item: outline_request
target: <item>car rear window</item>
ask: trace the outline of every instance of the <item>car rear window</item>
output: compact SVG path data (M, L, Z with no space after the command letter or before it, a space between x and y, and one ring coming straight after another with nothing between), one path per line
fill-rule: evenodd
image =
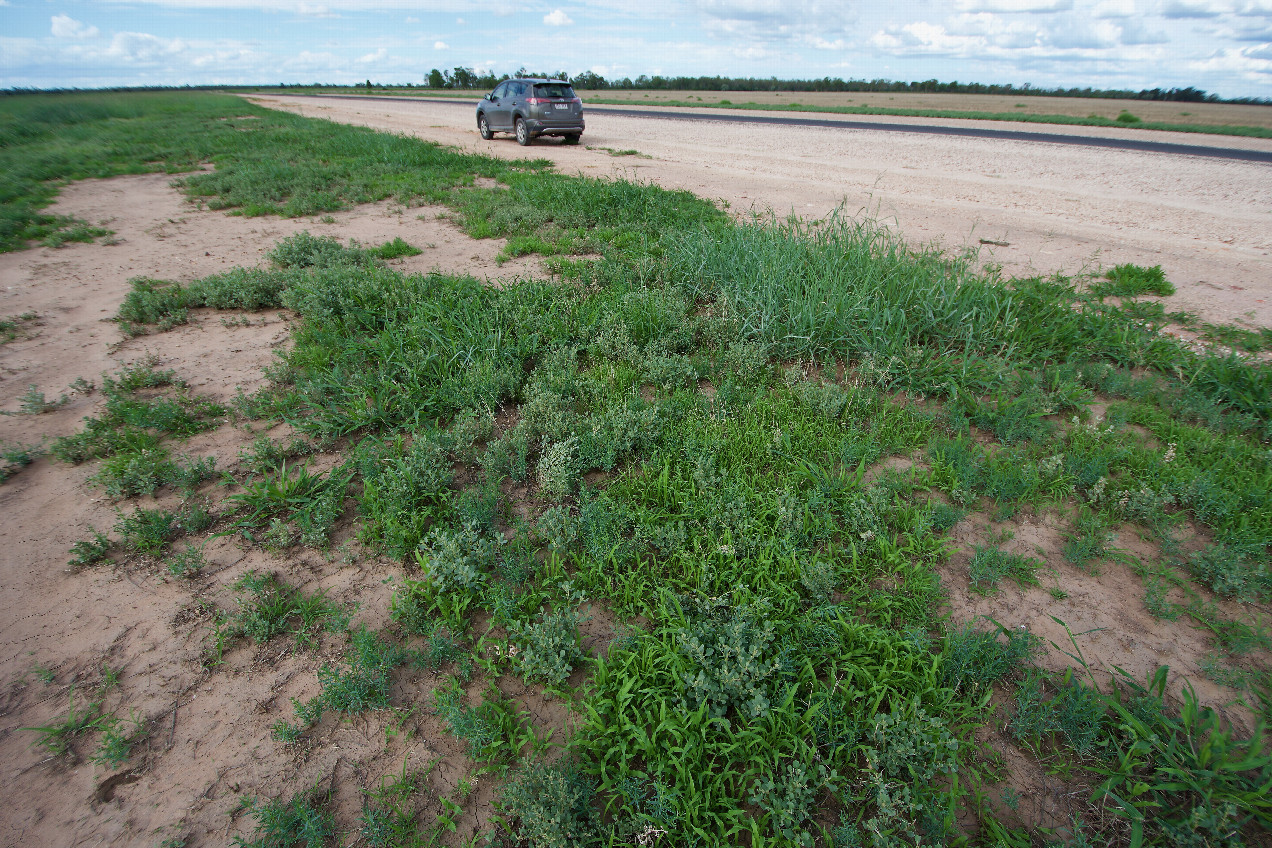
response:
M570 85L564 84L535 84L535 95L540 97L557 98L573 98L575 95Z

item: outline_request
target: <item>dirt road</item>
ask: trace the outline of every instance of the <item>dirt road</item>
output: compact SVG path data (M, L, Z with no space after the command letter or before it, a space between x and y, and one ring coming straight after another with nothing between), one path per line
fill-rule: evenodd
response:
M394 102L318 97L253 97L259 103L308 115L395 131L502 157L550 157L561 172L648 180L722 201L735 213L757 212L820 218L842 205L848 213L874 216L914 243L934 243L953 251L969 251L1013 276L1094 270L1126 262L1161 266L1178 290L1169 307L1195 312L1210 321L1272 326L1272 165L1173 155L1084 148L1045 143L931 136L873 130L762 126L592 114L582 147L567 147L552 138L523 150L507 135L483 142L475 132L473 103ZM1152 133L1161 141L1272 150L1272 141ZM1145 139L1145 131L1045 127L1052 130ZM633 149L638 155L611 155Z

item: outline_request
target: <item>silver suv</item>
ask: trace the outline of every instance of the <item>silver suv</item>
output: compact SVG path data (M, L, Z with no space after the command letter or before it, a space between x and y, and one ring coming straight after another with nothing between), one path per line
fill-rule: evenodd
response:
M585 127L582 104L567 81L546 79L510 79L501 83L477 105L476 116L478 131L483 139L491 139L496 132L512 132L520 145L529 145L535 137L543 135L563 136L567 144L578 144Z

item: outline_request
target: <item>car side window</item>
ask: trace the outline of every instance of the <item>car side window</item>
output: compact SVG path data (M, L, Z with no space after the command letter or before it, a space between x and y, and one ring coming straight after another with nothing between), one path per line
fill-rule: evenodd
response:
M499 100L508 95L508 87L507 83L502 83L493 91L491 96L493 100Z
M509 85L509 97L518 98L524 94L525 88L525 83L513 83Z

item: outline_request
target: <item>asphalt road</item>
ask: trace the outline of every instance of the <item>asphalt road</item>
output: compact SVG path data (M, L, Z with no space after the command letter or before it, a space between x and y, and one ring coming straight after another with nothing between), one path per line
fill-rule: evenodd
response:
M894 132L1060 144L1122 150L1162 153L1272 164L1272 152L1195 144L1183 144L1155 141L978 127L931 125L807 117L787 114L760 116L722 111L701 112L670 108L661 110L617 108L585 105L585 116L594 114L654 118L668 120L705 121ZM370 95L323 95L342 99L375 101L444 103L473 108L471 103L450 98L385 97Z

